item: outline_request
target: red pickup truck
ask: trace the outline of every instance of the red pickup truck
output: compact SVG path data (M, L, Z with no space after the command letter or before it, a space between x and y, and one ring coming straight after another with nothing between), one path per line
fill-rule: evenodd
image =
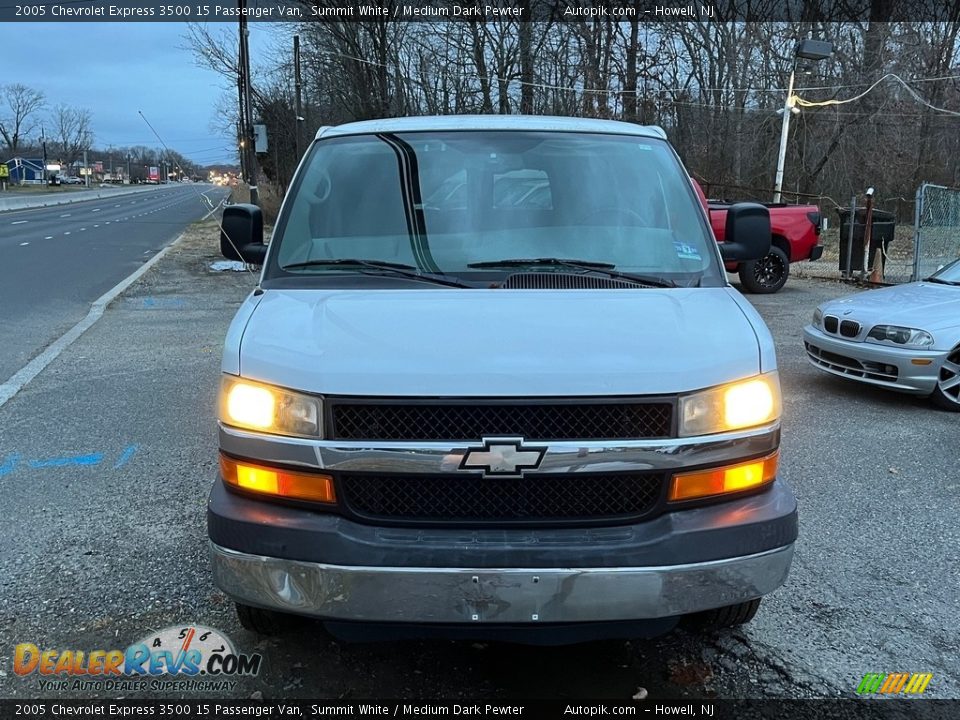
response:
M823 218L817 205L799 205L769 204L771 229L771 245L769 254L759 260L740 263L726 263L727 272L738 272L743 288L752 293L774 293L784 286L789 274L789 265L794 262L819 259L824 251L819 242ZM693 184L707 214L717 242L724 242L726 219L728 203L708 201L699 183L692 179Z

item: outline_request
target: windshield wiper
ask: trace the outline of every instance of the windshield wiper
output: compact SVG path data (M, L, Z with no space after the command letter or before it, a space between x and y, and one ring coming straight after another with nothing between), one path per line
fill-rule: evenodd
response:
M363 272L387 272L415 280L453 287L466 288L470 286L457 280L421 272L414 266L407 264L376 260L346 258L342 259L326 259L318 258L281 266L282 270L321 266L348 267L356 268Z
M679 287L674 281L656 277L623 272L615 269L615 265L610 263L582 260L544 257L542 258L523 258L476 262L467 264L471 268L489 268L525 266L555 266L572 268L590 272L598 272L613 278L623 279L650 286L671 288Z
M954 286L960 285L960 282L946 280L941 278L935 277L929 277L923 280L926 282L930 282L949 285Z

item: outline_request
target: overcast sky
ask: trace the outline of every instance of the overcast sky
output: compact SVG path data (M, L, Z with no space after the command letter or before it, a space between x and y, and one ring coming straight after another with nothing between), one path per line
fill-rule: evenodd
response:
M179 23L89 22L49 22L6 24L0 61L0 84L18 82L44 92L50 107L62 103L91 110L97 147L137 145L160 147L159 141L139 115L141 110L167 145L200 164L235 163L234 140L211 128L217 102L225 88L225 80L212 71L196 67L191 53L185 49L185 25ZM268 34L264 24L251 23L251 54L253 58ZM235 26L220 22L215 27L234 32Z

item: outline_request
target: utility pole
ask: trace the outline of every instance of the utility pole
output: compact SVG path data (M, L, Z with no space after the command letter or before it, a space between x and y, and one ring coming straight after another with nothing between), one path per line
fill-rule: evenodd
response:
M45 131L43 127L41 127L41 137L43 156L43 171L44 189L48 189L47 168L48 161L47 154L47 148L45 138ZM23 178L21 175L21 182Z
M296 115L295 122L296 158L299 163L301 151L301 123L304 121L302 107L302 88L300 58L300 39L298 34L293 37L294 61L295 89L295 111Z
M131 169L131 156L128 152L127 157L127 184L132 184Z
M246 166L245 155L246 151L245 146L246 145L243 139L242 122L237 121L236 135L239 145L240 174L241 178L246 178Z
M253 140L253 121L251 95L249 49L249 29L245 14L246 0L238 0L239 11L240 62L243 84L243 122L244 126L243 138L246 149L247 167L247 182L250 193L250 202L255 205L259 205L259 196L257 184L257 173L256 158Z
M85 185L88 189L90 186L90 176L89 171L87 154L87 150L84 150L83 155L84 173L85 181Z

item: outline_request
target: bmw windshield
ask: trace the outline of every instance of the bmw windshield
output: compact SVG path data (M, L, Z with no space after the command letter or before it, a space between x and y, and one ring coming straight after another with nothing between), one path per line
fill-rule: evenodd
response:
M349 276L369 282L372 274L398 283L419 277L439 284L486 287L509 274L528 271L602 274L643 280L660 287L723 286L724 280L710 231L684 169L666 142L643 136L533 131L454 131L369 134L331 138L316 142L289 195L273 239L263 281L290 287Z

